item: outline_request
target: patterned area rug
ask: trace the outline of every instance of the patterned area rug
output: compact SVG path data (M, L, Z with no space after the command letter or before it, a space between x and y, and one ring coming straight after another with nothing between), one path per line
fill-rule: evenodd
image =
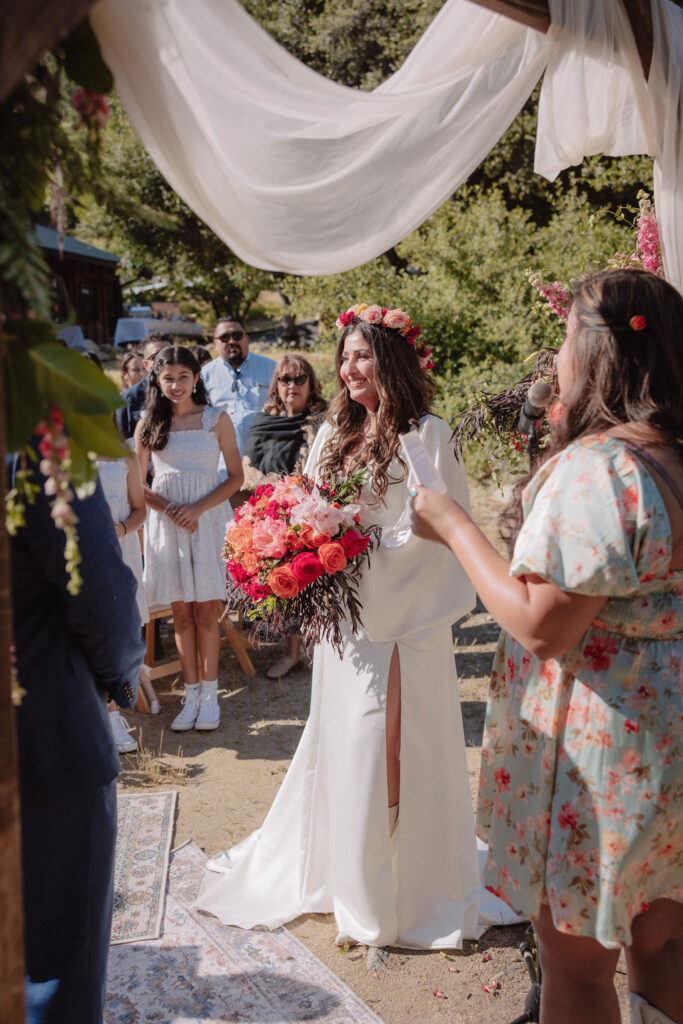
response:
M147 793L118 794L118 820L114 888L114 907L111 943L117 944L157 938L161 934L176 797L176 791Z
M245 930L229 927L192 909L207 858L192 840L172 853L162 938L156 940L116 946L110 949L105 1024L224 1024L302 1024L306 1021L318 1021L324 1024L382 1024L381 1020L335 975L283 927L273 932Z

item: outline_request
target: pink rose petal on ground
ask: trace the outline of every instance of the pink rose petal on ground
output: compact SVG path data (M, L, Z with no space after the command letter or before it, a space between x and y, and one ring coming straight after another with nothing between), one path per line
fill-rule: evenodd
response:
M443 999L447 999L449 997L440 991L441 990L436 989L432 993L434 997Z

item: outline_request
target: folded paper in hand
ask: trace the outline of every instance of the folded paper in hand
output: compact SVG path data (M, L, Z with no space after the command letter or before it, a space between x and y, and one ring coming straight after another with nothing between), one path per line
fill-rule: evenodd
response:
M420 485L438 493L446 493L447 486L439 474L417 431L412 431L409 433L400 435L399 439L405 456L412 473Z

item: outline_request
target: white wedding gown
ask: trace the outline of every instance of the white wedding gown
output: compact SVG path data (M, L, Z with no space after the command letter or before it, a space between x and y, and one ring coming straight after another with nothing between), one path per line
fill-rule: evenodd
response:
M464 938L477 938L488 926L517 920L503 901L481 889L461 716L450 626L474 605L475 593L454 556L442 546L418 539L410 531L408 480L389 485L383 508L371 509L364 503L363 521L381 524L384 533L360 587L364 632L354 636L347 630L343 660L327 642L315 648L310 716L287 775L261 828L232 849L210 859L196 906L230 925L274 928L307 912L333 912L341 935L369 945L415 948L459 948ZM401 770L399 823L392 839L388 827L385 731L387 678L394 644L398 647L401 672ZM450 430L442 420L427 415L418 430L452 496L469 506L465 472L449 446ZM321 448L333 429L325 423L316 439L305 471L314 476ZM390 476L399 479L403 470L396 461Z

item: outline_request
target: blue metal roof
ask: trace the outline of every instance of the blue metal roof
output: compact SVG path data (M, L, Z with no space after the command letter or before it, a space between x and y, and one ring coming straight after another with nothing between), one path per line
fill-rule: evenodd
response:
M119 257L83 242L65 234L63 240L63 252L79 256L88 257L95 260L118 263ZM58 234L54 229L39 225L35 225L33 230L35 239L41 248L58 251Z

